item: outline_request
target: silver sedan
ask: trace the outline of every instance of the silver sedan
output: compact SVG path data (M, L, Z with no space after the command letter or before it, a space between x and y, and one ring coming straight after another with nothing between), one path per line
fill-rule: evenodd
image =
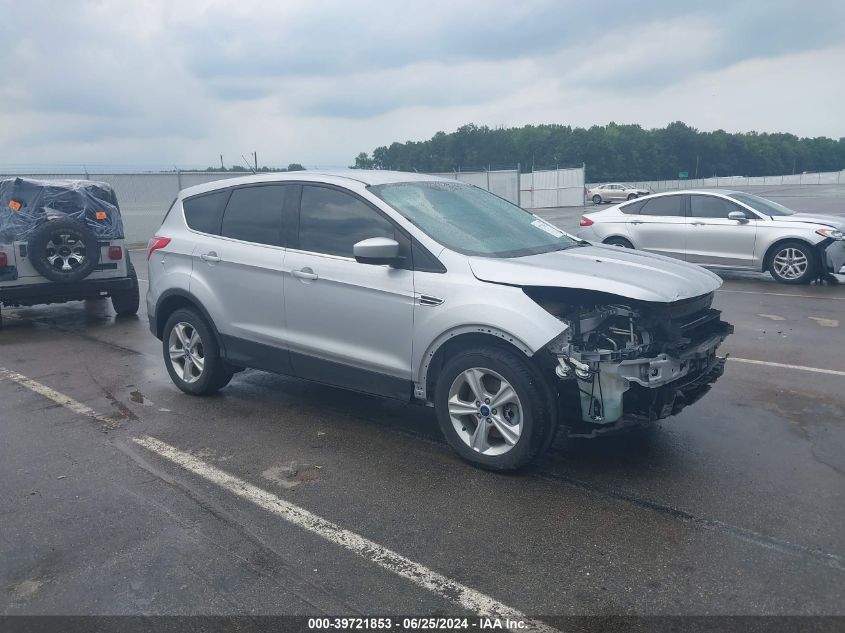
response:
M650 251L716 269L767 271L779 282L794 284L807 283L829 273L845 273L845 217L798 213L770 200L745 192L704 190L673 192L653 195L583 215L578 235L585 240Z
M595 204L600 204L608 202L630 200L650 194L649 190L633 187L625 184L617 183L608 183L585 189L585 196Z

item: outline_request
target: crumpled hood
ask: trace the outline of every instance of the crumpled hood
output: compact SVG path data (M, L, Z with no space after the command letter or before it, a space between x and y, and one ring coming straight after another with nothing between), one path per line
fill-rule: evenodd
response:
M722 285L722 280L716 275L698 266L667 257L614 246L591 245L575 247L566 250L515 258L503 259L471 257L469 263L474 275L481 281L520 286L543 286L594 290L637 300L669 303L710 293Z
M809 213L796 213L796 214L785 216L777 216L772 218L776 222L799 222L816 224L820 224L839 229L845 229L845 217L829 215Z

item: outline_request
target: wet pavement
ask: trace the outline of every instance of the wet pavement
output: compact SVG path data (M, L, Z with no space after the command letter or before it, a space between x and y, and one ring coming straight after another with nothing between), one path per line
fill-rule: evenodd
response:
M453 601L285 519L135 443L135 438L154 438L520 612L535 616L591 614L845 614L845 286L788 287L758 275L733 275L717 294L716 305L737 330L722 348L733 356L725 375L701 401L650 432L595 440L559 441L532 469L517 475L492 474L467 466L444 444L431 410L254 371L244 371L216 397L185 396L172 385L163 366L160 343L149 334L143 306L138 318L116 319L107 301L6 310L0 336L0 454L0 614L451 614L463 611ZM13 371L74 400L62 404L10 377Z

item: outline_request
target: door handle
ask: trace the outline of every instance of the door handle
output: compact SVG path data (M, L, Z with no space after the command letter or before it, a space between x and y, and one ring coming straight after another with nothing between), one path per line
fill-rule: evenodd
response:
M310 268L306 267L299 270L293 270L292 273L293 276L303 280L316 280L320 277Z
M206 253L201 255L201 257L204 261L213 263L220 262L221 258L213 251Z
M703 222L691 222L690 224L694 226L702 226L706 224Z
M638 220L633 220L629 223L634 224L642 224L645 222Z

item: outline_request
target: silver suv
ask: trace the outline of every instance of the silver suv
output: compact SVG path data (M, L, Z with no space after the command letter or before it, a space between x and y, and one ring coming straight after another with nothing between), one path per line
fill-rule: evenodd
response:
M118 201L113 190L108 184L84 180L63 180L43 181L18 177L0 180L0 304L7 306L23 306L110 297L117 315L135 315L139 306L139 289L136 275L125 249L123 227Z
M446 439L462 457L479 466L501 470L522 467L550 445L560 425L571 435L596 435L670 416L698 399L723 372L724 361L715 351L732 329L710 305L720 278L702 268L660 256L583 242L491 193L459 182L415 174L381 171L259 175L205 184L182 191L147 248L150 285L147 298L151 332L161 340L165 365L175 385L189 394L206 394L223 388L238 370L249 367L433 406Z

